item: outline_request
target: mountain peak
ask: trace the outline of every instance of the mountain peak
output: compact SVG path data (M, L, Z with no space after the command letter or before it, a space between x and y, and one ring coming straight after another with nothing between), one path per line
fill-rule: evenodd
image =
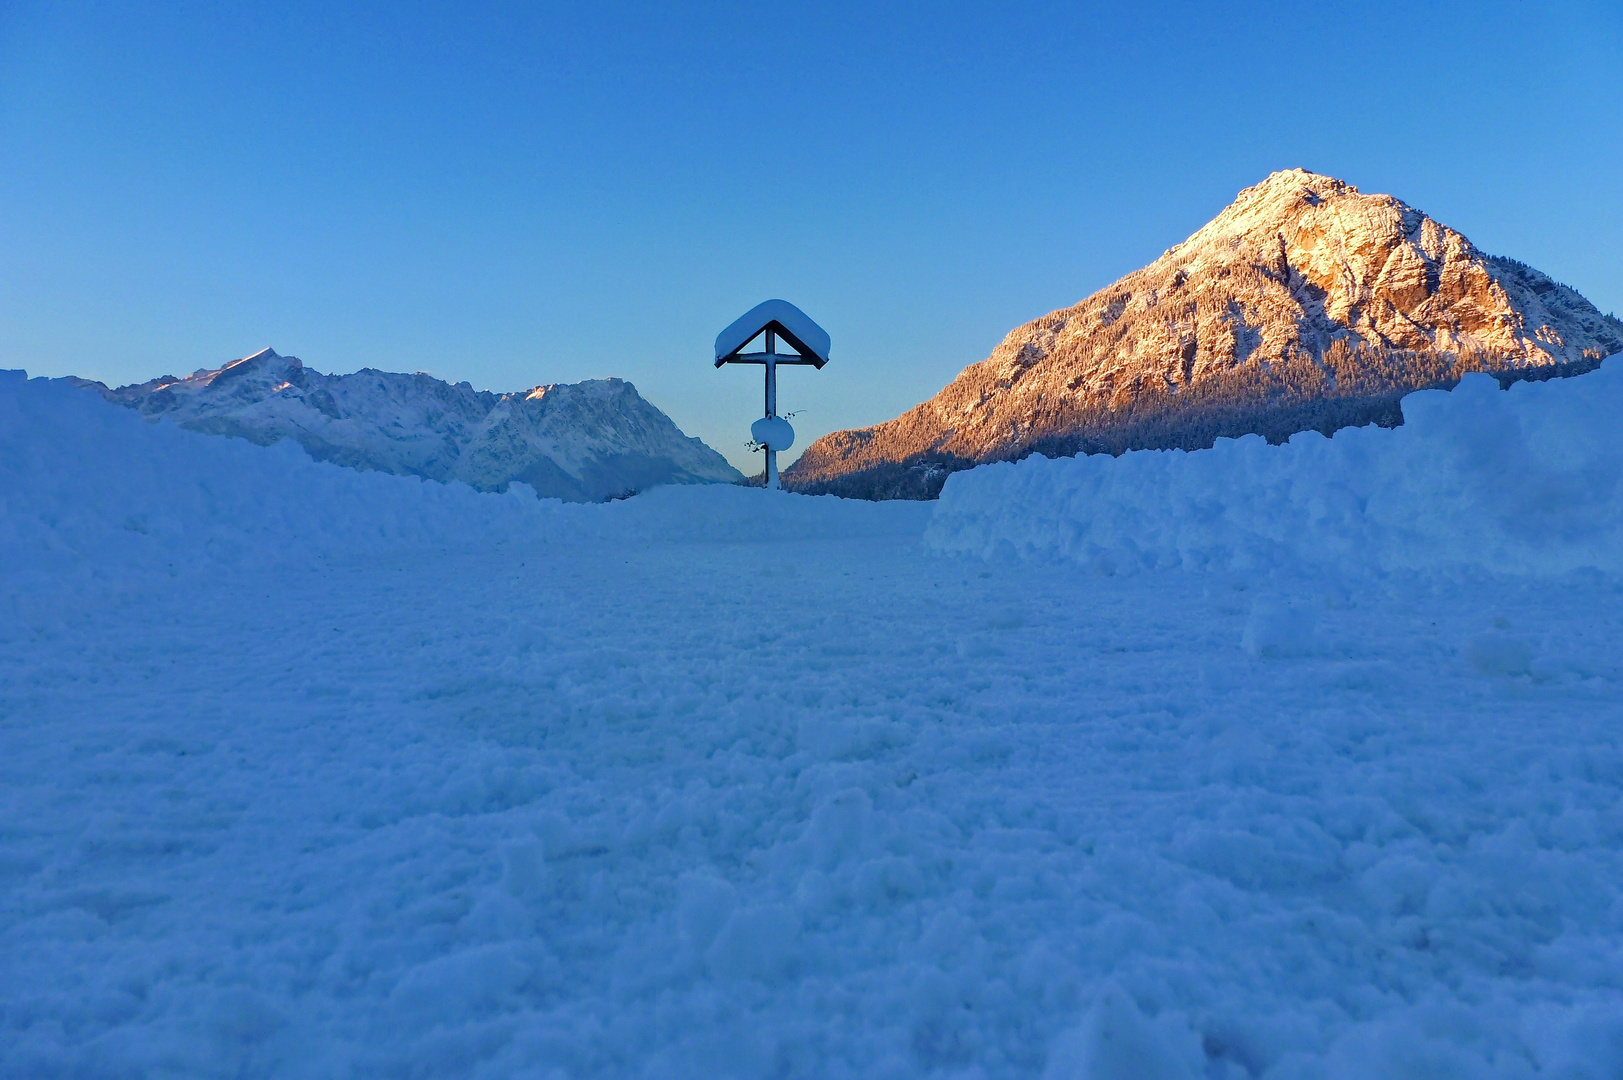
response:
M1297 167L1275 171L1263 180L1241 191L1234 201L1241 202L1264 193L1284 191L1313 193L1322 196L1327 193L1342 194L1359 194L1358 189L1349 183L1326 174L1320 174L1304 168Z
M304 367L298 357L280 355L271 348L267 347L255 353L224 365L220 371L245 368L265 368L274 367L282 369L296 369Z
M1035 451L1054 456L1144 448L1209 446L1216 438L1255 432L1276 440L1308 428L1329 432L1347 424L1401 422L1397 400L1410 389L1451 385L1463 372L1488 369L1507 379L1584 371L1623 347L1623 322L1601 314L1579 294L1520 262L1483 255L1464 236L1390 195L1362 193L1350 183L1303 169L1286 169L1243 190L1208 223L1152 263L1083 300L1013 330L986 360L966 369L935 397L892 421L859 431L833 433L813 443L783 478L791 487L844 494L934 496L949 472L981 462L1014 459Z
M1274 172L1262 181L1241 191L1229 206L1214 220L1220 220L1226 215L1253 214L1266 207L1284 213L1318 206L1328 201L1360 196L1360 190L1353 185L1334 177L1299 168Z

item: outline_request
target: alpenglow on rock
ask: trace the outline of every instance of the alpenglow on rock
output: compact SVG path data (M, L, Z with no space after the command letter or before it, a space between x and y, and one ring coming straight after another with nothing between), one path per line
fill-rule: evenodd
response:
M168 376L112 390L90 383L111 399L153 418L165 417L199 432L241 437L262 445L293 438L314 458L356 468L447 481L460 480L480 490L502 490L515 480L530 485L539 495L575 501L600 501L661 484L732 483L743 478L721 455L696 438L685 436L669 417L641 397L631 383L616 378L539 386L527 392L501 394L475 390L466 382L453 385L423 373L404 374L368 369L345 375L326 375L268 349L214 370L205 369L183 378Z
M1257 433L1279 442L1296 431L1401 421L1397 400L1414 389L1452 385L1463 373L1486 370L1505 380L1581 373L1623 348L1623 322L1601 313L1578 293L1518 261L1483 254L1461 235L1390 195L1367 195L1339 180L1298 169L1276 173L1245 191L1209 224L1151 264L1081 301L1013 330L985 361L970 366L936 396L895 419L869 428L831 433L812 444L782 478L790 489L872 498L934 498L951 471L1039 452L1051 457L1146 448L1204 448L1220 437Z

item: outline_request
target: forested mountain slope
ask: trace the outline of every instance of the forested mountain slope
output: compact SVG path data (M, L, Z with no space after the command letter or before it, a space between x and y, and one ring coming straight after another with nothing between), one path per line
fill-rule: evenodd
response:
M792 489L876 498L934 498L949 472L990 461L1150 448L1203 448L1222 437L1257 432L1277 442L1300 430L1401 421L1396 401L1414 388L1451 385L1465 372L1487 370L1506 380L1584 372L1623 347L1623 322L1601 313L1578 293L1519 261L1482 254L1467 238L1390 195L1366 195L1340 180L1299 169L1277 172L1244 192L1210 223L1155 261L1074 305L1014 329L986 360L971 366L934 397L892 421L821 437L783 476Z

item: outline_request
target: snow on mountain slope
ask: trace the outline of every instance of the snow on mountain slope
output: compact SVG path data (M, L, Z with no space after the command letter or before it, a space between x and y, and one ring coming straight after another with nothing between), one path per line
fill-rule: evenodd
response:
M810 446L783 478L792 488L873 497L933 497L950 471L1036 452L1053 456L1152 448L1201 448L1221 437L1256 432L1278 442L1293 432L1397 421L1396 400L1411 389L1448 385L1469 371L1571 373L1623 348L1623 322L1602 314L1578 293L1520 262L1483 254L1464 236L1389 195L1363 194L1340 180L1296 169L1276 173L1240 194L1220 215L1153 263L1066 309L1050 313L1010 332L988 359L969 367L935 397L893 420L865 429L831 433Z
M1075 560L1110 573L1181 567L1254 568L1278 564L1375 568L1464 566L1501 572L1551 574L1586 567L1623 571L1623 354L1590 373L1570 379L1516 383L1504 390L1487 374L1467 375L1452 392L1427 389L1402 398L1404 424L1397 429L1347 428L1328 439L1316 432L1299 433L1285 446L1271 446L1255 435L1198 451L1144 451L1053 460L1038 456L953 474L930 526L929 541L943 550Z
M935 504L851 502L724 486L670 487L615 504L568 505L314 463L290 447L212 440L19 372L0 378L0 1076L181 1078L935 1078L939 1080L1387 1080L1394 1077L1574 1080L1623 1074L1623 662L1623 578L1612 572L1467 576L1296 558L1105 576L1064 563L972 559L923 544ZM1616 509L1602 470L1562 467L1607 460L1593 425L1573 426L1565 449L1534 430L1550 417L1530 388L1498 396L1476 431L1488 464L1513 412L1571 485L1522 508L1526 525L1585 539ZM1248 515L1261 466L1212 453L1211 500L1162 512ZM1376 430L1362 445L1376 474L1429 491L1435 482L1381 464L1399 433ZM1463 539L1500 503L1447 503ZM1298 554L1324 542L1329 526L1279 541Z
M202 370L184 378L168 376L104 393L150 417L165 416L192 430L242 437L263 445L290 437L317 459L354 467L445 481L460 480L480 490L500 490L517 480L544 496L594 502L662 484L732 483L742 476L699 439L686 437L663 413L640 397L632 385L617 378L541 386L526 393L502 394L474 390L468 383L452 385L422 373L407 375L367 369L347 375L322 375L268 349L215 370Z

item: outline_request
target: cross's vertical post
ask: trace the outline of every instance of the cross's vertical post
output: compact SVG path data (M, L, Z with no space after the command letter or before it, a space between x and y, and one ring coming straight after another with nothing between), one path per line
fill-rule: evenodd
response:
M776 360L775 337L773 330L768 329L765 334L765 417L770 418L776 417ZM777 466L776 448L769 445L766 450L766 485L769 489L781 490L781 482Z

